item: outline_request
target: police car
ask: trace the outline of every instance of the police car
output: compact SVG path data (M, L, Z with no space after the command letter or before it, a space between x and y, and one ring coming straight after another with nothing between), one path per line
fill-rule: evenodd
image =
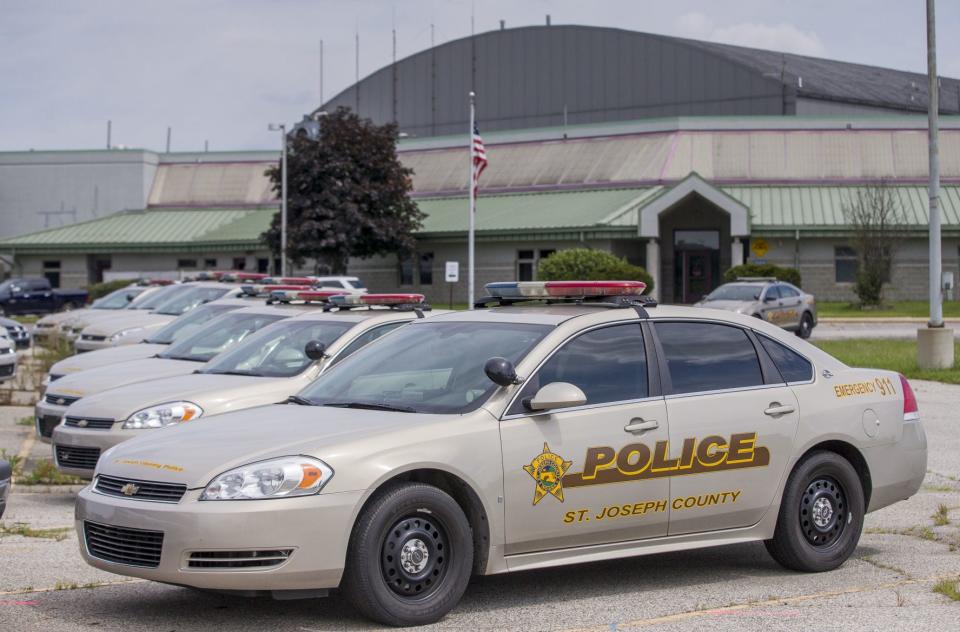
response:
M795 333L802 338L809 338L817 322L817 313L815 299L792 284L780 281L773 277L743 277L734 282L722 285L706 296L694 306L732 311L765 320Z
M890 371L852 368L768 322L740 314L652 304L642 298L640 282L492 283L480 309L417 320L353 354L287 402L219 415L200 423L176 425L124 443L104 453L92 484L79 493L75 519L83 556L91 565L114 573L200 589L263 592L279 598L309 597L337 587L365 616L390 625L416 625L437 621L456 606L473 574L491 574L761 540L775 560L788 568L808 572L830 571L844 563L856 548L865 514L909 497L918 491L926 470L926 441L915 398L906 379Z

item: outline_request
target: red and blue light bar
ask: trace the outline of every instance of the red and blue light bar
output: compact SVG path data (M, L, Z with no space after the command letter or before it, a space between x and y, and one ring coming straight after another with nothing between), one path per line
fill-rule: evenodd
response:
M263 273L239 272L220 273L219 280L223 282L261 281L270 275Z
M487 284L485 288L491 297L509 299L530 298L574 298L608 296L640 296L646 288L646 284L639 281L555 281L533 282L500 282Z
M422 294L408 293L355 294L345 294L341 292L339 295L335 296L330 299L331 304L343 306L380 306L403 305L418 305L424 303L426 297Z
M270 299L273 301L286 302L297 301L306 303L315 302L329 302L331 298L342 294L342 290L313 290L305 289L301 286L292 286L294 289L280 289L270 292Z
M269 296L276 291L305 291L309 289L309 286L300 285L274 284L252 284L240 286L242 293L246 296Z
M269 276L265 275L261 280L263 284L280 284L287 285L310 286L314 285L317 281L313 278L309 277L289 277Z

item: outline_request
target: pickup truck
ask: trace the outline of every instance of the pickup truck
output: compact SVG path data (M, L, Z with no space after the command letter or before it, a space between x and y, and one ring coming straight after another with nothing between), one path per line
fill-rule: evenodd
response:
M46 278L12 278L0 283L0 316L4 316L16 314L41 314L73 309L81 307L87 302L88 294L85 290L54 290Z

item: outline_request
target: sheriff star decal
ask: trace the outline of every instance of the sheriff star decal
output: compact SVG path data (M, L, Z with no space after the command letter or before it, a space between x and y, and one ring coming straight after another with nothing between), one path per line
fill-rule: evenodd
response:
M522 466L524 470L533 478L536 484L533 501L533 505L537 505L547 494L551 494L560 501L564 501L562 483L562 479L567 470L571 467L573 461L566 461L560 456L551 452L548 444L544 442L543 452L535 457L530 464Z

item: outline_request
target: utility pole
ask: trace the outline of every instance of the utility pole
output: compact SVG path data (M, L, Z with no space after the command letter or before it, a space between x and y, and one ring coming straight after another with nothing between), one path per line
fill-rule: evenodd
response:
M319 43L319 104L322 108L324 101L324 87L323 83L324 75L324 61L323 57L324 51L324 43L322 38Z
M167 126L166 143L166 153L170 154L171 148L171 140L172 130L171 126Z
M112 143L111 139L112 131L112 121L108 119L107 124L107 130L106 147L108 150L111 149Z
M929 100L928 111L929 185L929 306L930 318L926 328L918 330L918 366L928 369L945 369L954 365L954 348L953 331L944 327L942 304L941 220L939 204L940 190L938 132L939 86L936 63L935 0L927 0L926 7Z
M281 267L280 276L287 276L287 142L286 125L282 123L280 124L269 124L268 130L273 131L280 131L282 147L281 158Z

